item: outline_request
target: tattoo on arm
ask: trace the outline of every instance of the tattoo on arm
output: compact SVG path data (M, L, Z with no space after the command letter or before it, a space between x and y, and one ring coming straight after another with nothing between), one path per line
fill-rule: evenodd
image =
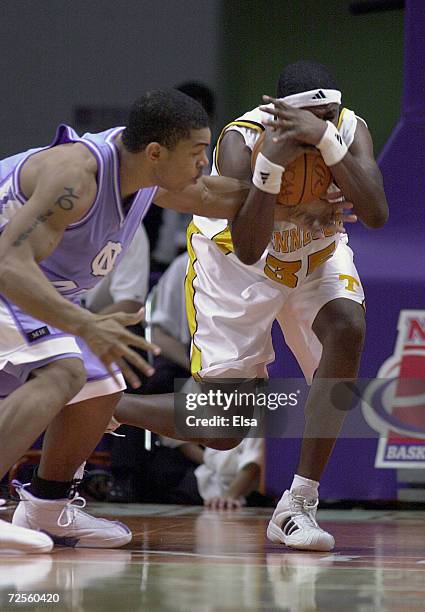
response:
M39 225L45 223L49 217L51 217L55 212L53 208L49 208L45 213L38 215L33 223L13 242L12 246L16 247L20 246ZM71 187L64 187L65 193L59 196L53 205L58 207L65 211L71 211L74 207L74 200L79 199L79 196L74 193L74 189Z
M63 194L56 200L55 205L57 205L63 210L68 211L74 209L74 204L73 199L80 199L74 192L72 187L65 187L65 193Z

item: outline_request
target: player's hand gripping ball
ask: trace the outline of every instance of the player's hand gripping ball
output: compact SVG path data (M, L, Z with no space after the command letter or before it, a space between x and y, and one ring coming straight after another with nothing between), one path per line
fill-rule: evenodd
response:
M281 205L292 206L303 203L309 203L317 200L325 195L333 179L332 175L328 167L325 163L319 151L308 151L301 155L294 161L287 166L282 176L281 188L277 198L277 203ZM252 170L254 168L257 156L261 149L266 134L263 132L256 142L252 152L251 163Z

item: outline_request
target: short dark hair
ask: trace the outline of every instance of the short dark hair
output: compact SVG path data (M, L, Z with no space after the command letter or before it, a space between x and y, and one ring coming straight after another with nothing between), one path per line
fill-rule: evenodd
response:
M338 89L333 77L325 66L316 61L304 60L300 60L285 67L279 77L277 87L277 97L280 98L291 95L318 88L329 89Z
M187 81L175 87L178 90L198 101L203 106L209 117L213 117L215 110L215 97L213 91L206 85L197 81Z
M150 91L135 101L130 111L127 125L122 134L122 142L131 153L141 152L150 142L156 142L172 150L179 140L190 137L190 130L208 127L209 122L207 113L197 101L183 93L174 89Z

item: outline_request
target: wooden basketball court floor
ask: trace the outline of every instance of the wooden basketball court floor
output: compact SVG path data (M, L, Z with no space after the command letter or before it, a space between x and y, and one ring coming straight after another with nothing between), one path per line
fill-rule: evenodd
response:
M268 543L264 535L271 509L242 509L238 511L210 511L195 507L144 505L91 504L88 511L107 518L116 518L128 524L134 533L134 540L127 548L111 550L77 549L56 549L50 555L0 556L0 610L67 610L75 612L115 611L226 612L252 610L297 612L314 611L359 612L425 610L425 512L407 512L350 510L318 512L320 523L334 534L337 544L332 554L294 551ZM9 603L10 593L33 594L59 594L60 603Z

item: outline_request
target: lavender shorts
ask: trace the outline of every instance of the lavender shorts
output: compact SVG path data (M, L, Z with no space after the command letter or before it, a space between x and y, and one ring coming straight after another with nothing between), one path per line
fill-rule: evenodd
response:
M91 351L82 339L65 333L58 329L50 326L24 313L16 306L0 295L0 399L4 399L13 391L26 382L32 370L36 369L51 362L66 358L77 358L83 361L87 374L87 383L69 403L71 404L91 398L107 395L124 390L126 386L122 374L118 371L119 384L112 378L98 358Z

